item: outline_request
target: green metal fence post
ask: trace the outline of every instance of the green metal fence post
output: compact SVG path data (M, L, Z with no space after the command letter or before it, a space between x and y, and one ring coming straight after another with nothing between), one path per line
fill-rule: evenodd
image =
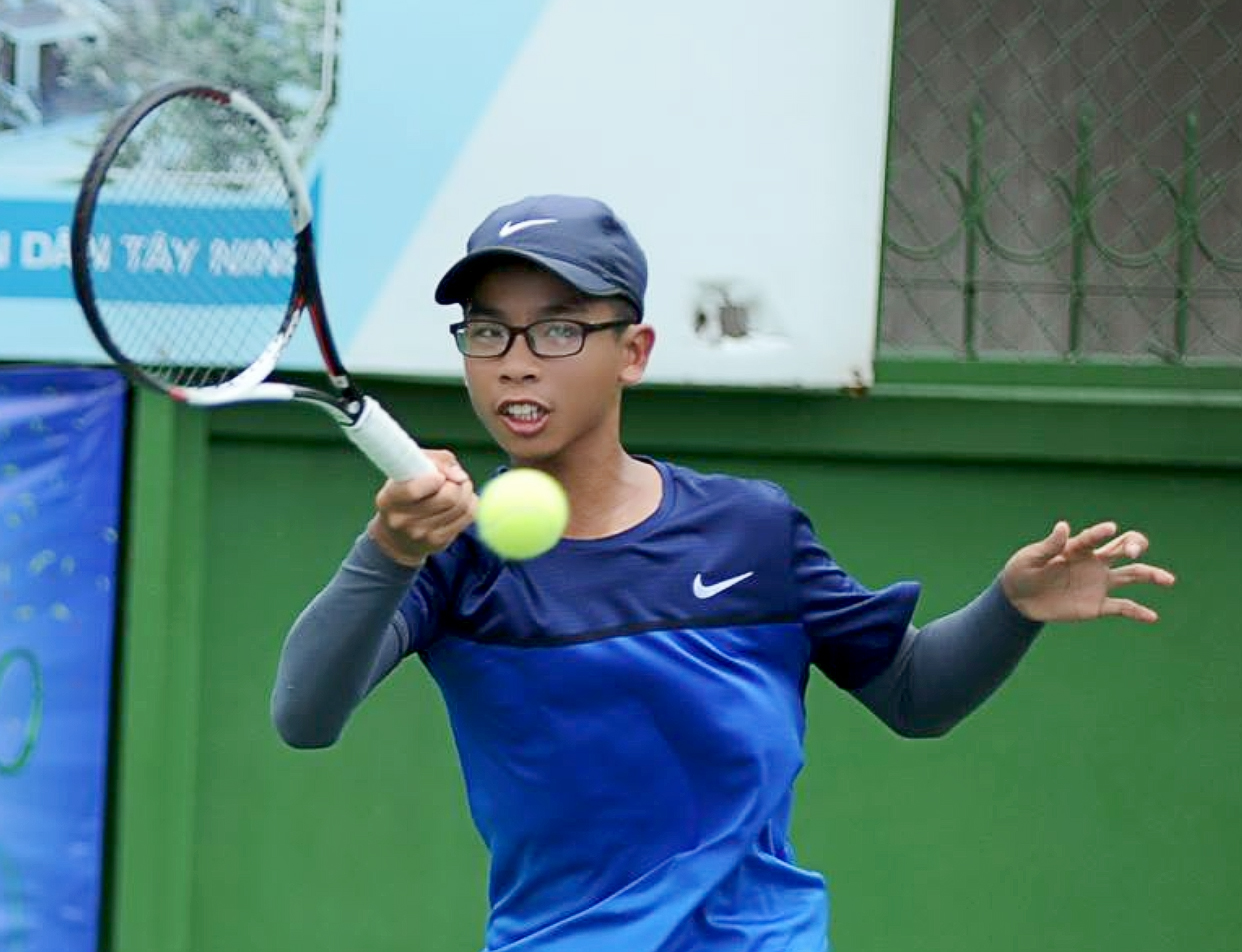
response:
M1093 178L1094 114L1088 103L1083 103L1079 111L1076 141L1076 164L1074 185L1070 196L1071 266L1069 312L1069 340L1068 347L1070 359L1078 359L1081 355L1082 320L1086 296L1086 253L1090 240L1088 223L1094 198Z
M1180 363L1186 356L1191 295L1193 291L1194 269L1198 230L1199 206L1198 183L1200 164L1198 114L1192 111L1187 114L1185 125L1183 171L1181 187L1176 201L1177 253L1175 300L1174 353Z
M966 191L962 216L964 236L964 269L963 280L964 314L963 340L966 359L972 360L978 359L976 324L977 320L978 260L983 210L982 177L984 122L982 107L977 103L970 112Z

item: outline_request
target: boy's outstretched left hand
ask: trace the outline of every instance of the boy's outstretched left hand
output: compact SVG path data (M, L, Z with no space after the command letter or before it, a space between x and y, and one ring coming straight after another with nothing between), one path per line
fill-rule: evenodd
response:
M1152 609L1131 599L1115 597L1111 594L1116 588L1137 583L1171 586L1175 581L1173 574L1163 568L1136 561L1146 552L1149 544L1146 536L1135 529L1119 532L1115 522L1098 523L1072 536L1068 522L1058 521L1047 538L1020 548L1008 561L1001 575L1002 588L1012 604L1027 618L1044 622L1077 621L1109 616L1121 616L1148 623L1157 621L1158 616Z

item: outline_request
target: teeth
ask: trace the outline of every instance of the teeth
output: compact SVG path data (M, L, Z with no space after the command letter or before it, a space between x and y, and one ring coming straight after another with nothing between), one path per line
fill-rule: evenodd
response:
M507 416L515 419L527 421L533 420L542 415L542 409L536 405L530 404L509 404L502 409L502 413Z

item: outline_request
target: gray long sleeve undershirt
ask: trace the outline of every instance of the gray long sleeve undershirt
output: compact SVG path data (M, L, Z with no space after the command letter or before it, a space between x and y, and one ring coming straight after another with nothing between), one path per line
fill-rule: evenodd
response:
M389 560L366 534L362 534L331 581L298 617L285 640L271 699L271 717L282 740L294 747L327 747L336 741L353 711L375 685L396 666L405 653L410 635L397 608L417 571ZM996 581L967 606L918 628L910 627L893 662L876 679L851 693L893 730L906 738L942 736L986 700L1012 671L1033 642L1041 626L1016 612Z
M418 570L394 562L364 533L357 541L330 582L301 613L285 639L271 698L271 717L280 737L293 747L326 747L335 742L352 712L374 686L401 660L409 636L398 607Z
M1043 625L1024 617L1010 604L997 579L969 604L920 628L909 627L894 661L870 683L851 692L897 734L907 737L940 737L975 710L1002 684L1031 646Z

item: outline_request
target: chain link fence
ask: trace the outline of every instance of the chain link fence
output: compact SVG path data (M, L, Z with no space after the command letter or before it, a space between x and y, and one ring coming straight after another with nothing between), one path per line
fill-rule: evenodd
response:
M880 355L1237 365L1242 353L1242 0L900 0L894 70L879 346Z

